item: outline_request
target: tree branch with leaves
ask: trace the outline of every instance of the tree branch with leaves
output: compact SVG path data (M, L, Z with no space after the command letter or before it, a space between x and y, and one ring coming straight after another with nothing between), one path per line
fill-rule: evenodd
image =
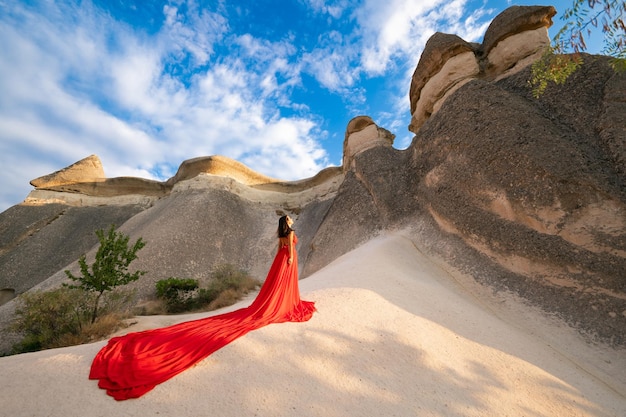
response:
M580 53L587 50L587 44L586 40L594 31L601 30L604 36L604 46L601 53L613 57L611 64L616 71L626 71L626 27L624 23L626 16L626 3L622 0L574 0L571 8L566 9L561 17L565 24L553 39L552 45L540 59L532 65L532 76L530 82L535 97L539 97L545 90L550 82L561 85L575 71L579 68L583 61Z
M146 271L129 272L129 264L138 257L136 253L145 246L145 242L140 238L129 248L129 237L120 232L115 232L115 226L111 225L107 233L102 229L96 231L100 244L90 271L86 261L86 255L82 255L79 260L81 276L76 277L69 270L65 270L67 277L78 284L74 285L64 284L70 288L76 288L95 293L96 295L92 310L91 321L93 324L97 318L100 299L105 292L112 290L116 287L138 280Z

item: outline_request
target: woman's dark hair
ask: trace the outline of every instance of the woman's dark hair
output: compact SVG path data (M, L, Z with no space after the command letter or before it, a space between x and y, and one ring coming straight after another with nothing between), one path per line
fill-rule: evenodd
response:
M283 216L279 219L279 220L277 233L279 238L280 237L287 237L293 230L287 223L287 215Z

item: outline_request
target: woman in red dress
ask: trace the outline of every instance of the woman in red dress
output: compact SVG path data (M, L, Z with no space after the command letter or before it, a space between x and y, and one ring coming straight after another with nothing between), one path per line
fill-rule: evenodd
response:
M108 344L99 351L92 364L89 379L99 379L98 385L117 400L122 400L139 397L161 383L190 367L227 344L251 331L272 323L288 322L301 322L309 320L315 310L314 302L300 300L298 284L298 262L296 249L297 237L292 228L293 222L289 216L284 216L279 219L278 234L278 251L258 295L250 306L231 312L162 328L132 333L111 339Z

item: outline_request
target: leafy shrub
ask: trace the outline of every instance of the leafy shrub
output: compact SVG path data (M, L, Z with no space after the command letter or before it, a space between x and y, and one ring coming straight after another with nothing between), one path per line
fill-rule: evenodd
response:
M136 252L145 246L145 242L140 237L131 248L129 244L129 237L120 232L115 232L115 226L111 225L106 235L104 230L100 229L95 232L100 242L95 258L90 270L84 254L80 257L79 262L81 276L76 277L69 270L65 270L67 277L78 284L65 286L75 289L81 289L95 294L92 304L91 323L95 322L98 315L99 303L102 296L106 291L110 291L119 286L138 280L146 271L136 271L130 274L129 269L130 263L137 258Z
M156 284L157 297L165 300L167 312L173 313L182 312L194 307L195 301L194 293L198 288L198 281L193 279L183 279L171 277L167 279L158 281Z
M540 59L534 62L531 67L531 78L528 83L532 88L532 93L535 98L539 98L545 91L549 83L552 82L557 85L561 85L565 83L568 78L572 74L581 66L583 62L580 56L555 55L552 50L547 50Z
M16 317L11 329L24 335L23 340L13 348L17 352L27 352L40 350L57 345L62 336L68 334L79 334L86 312L84 307L89 301L86 293L65 288L62 288L47 292L39 291L22 294L18 299L15 313Z
M259 286L260 282L250 276L248 272L229 264L225 264L217 267L213 272L206 288L199 288L198 280L190 279L170 278L158 281L156 285L157 297L166 301L166 310L171 313L179 313L184 311L201 310L212 310L234 304L245 295Z
M209 311L231 305L262 284L259 281L251 277L249 273L230 264L225 264L217 267L212 274L212 279L207 289L208 293L213 297L206 297L203 304Z
M14 320L10 329L23 336L22 340L13 347L14 353L21 353L74 345L101 339L117 329L123 326L123 319L127 317L128 306L134 294L130 292L120 292L110 293L104 300L102 314L95 323L91 323L91 317L93 301L96 295L90 292L64 287L49 291L34 291L23 294L18 298Z

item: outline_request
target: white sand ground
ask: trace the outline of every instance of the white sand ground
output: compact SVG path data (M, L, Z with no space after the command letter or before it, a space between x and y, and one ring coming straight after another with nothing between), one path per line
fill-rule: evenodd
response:
M423 255L401 232L376 238L301 282L302 298L316 301L319 312L307 323L274 324L251 333L229 345L192 368L161 385L140 399L116 402L87 378L91 359L106 342L0 358L0 416L195 416L518 416L626 416L626 352L584 342L574 331L505 294L491 294L460 275L452 274ZM148 317L129 330L161 326L199 316ZM228 310L250 303L249 298Z

